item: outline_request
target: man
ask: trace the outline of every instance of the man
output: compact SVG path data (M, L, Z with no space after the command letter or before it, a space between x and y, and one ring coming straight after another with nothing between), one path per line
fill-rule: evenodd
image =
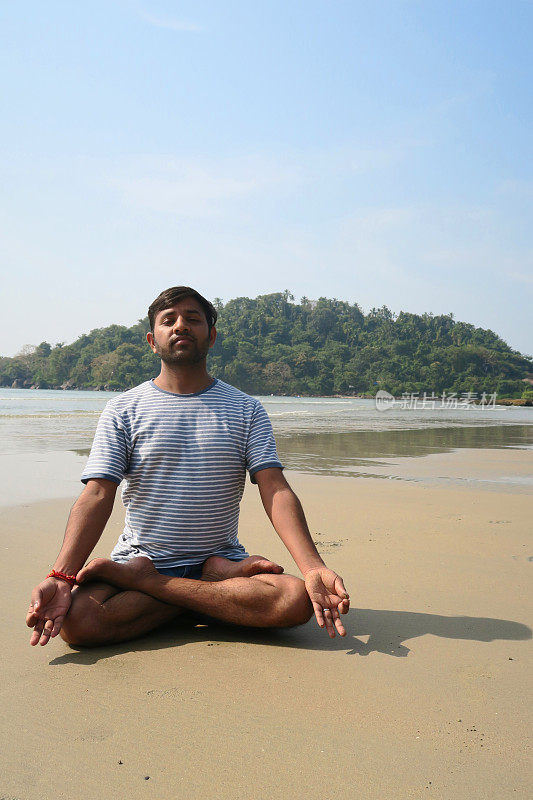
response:
M301 504L283 476L268 416L259 401L208 375L205 358L215 342L217 312L207 300L191 287L174 287L162 292L149 308L150 331L146 338L153 352L161 357L161 373L155 378L111 400L101 415L88 462L81 478L86 487L71 510L61 550L50 575L33 590L26 622L33 630L31 645L45 644L59 633L68 644L91 646L123 641L144 634L189 609L232 624L257 627L285 627L306 623L314 611L319 627L325 627L331 637L346 634L339 615L348 611L349 598L341 578L325 566L311 539ZM265 511L305 578L283 574L283 567L262 556L249 556L237 538L238 514L247 471L258 486ZM99 539L111 513L116 490L124 477L123 500L127 510L125 528L110 559L96 559L83 566Z

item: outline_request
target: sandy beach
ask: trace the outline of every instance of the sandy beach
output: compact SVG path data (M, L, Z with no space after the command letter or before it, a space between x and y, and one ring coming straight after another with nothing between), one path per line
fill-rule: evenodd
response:
M315 541L327 564L343 575L353 606L345 621L348 636L331 641L313 620L301 628L277 632L241 630L179 622L131 643L89 650L71 649L59 639L32 649L24 619L32 586L42 578L56 555L72 498L13 506L3 511L0 530L5 565L1 591L5 623L2 693L3 762L0 797L33 800L132 798L233 798L255 800L303 797L315 800L356 797L365 800L527 798L532 790L527 754L531 717L526 698L531 666L531 497L524 493L419 481L332 477L286 473L302 500ZM248 484L242 506L240 537L248 550L279 560L290 573L299 574L263 512L256 488ZM499 474L530 469L531 451L501 450L456 452L455 459L469 458L467 469L477 474L496 460ZM121 530L123 510L119 501L95 554L107 555Z

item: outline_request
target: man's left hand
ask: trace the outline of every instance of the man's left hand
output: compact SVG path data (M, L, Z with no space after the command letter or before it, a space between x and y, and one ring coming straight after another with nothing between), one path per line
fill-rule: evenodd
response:
M335 638L335 628L341 636L345 636L346 632L339 615L347 613L349 609L349 596L345 588L341 577L326 567L319 567L308 570L304 575L306 589L311 600L318 625L326 628L330 637Z

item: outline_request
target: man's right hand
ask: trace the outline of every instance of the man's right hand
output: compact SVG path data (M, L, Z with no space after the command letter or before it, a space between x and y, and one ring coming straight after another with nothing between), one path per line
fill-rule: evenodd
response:
M71 586L65 581L52 578L46 578L32 592L31 601L26 619L27 626L34 628L30 643L33 646L40 642L41 645L45 645L52 638L59 634L64 619L71 605Z

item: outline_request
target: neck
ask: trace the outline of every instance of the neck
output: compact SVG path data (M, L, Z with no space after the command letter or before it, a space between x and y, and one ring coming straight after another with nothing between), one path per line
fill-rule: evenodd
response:
M194 365L169 365L164 362L161 365L161 371L158 377L154 379L154 383L161 389L177 394L191 394L199 392L205 389L213 382L213 378L207 372L205 359L204 361Z

